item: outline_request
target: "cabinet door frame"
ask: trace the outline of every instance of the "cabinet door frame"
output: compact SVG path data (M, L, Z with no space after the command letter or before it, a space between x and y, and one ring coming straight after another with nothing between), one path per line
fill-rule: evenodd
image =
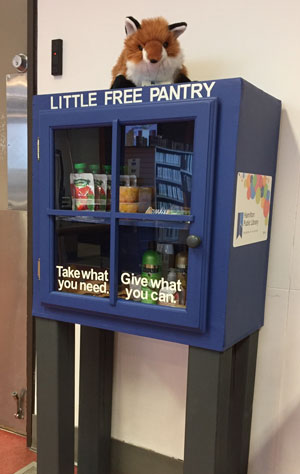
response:
M111 330L114 325L114 318L122 318L126 325L126 318L152 323L182 327L204 332L206 328L207 318L207 305L209 286L209 260L211 233L211 222L213 198L214 165L217 107L217 98L194 101L181 101L142 105L99 107L91 109L73 109L57 111L39 111L36 117L36 128L39 132L40 148L40 161L34 179L35 183L33 192L38 191L37 224L38 232L34 245L39 245L38 253L43 271L36 296L47 315L47 307L51 306L51 313L49 317L53 318L53 308L63 308L76 311L92 312L101 319L101 314L111 315ZM150 220L159 221L183 223L190 220L189 234L199 235L203 243L197 249L189 249L189 266L187 294L187 309L180 309L155 305L150 305L117 299L116 285L119 218L126 218L139 220L146 219L145 214L135 215L126 214L122 215L118 212L117 203L121 141L121 129L123 125L177 121L194 120L195 124L193 161L191 209L191 216L151 216ZM90 213L102 220L104 214L111 224L110 263L111 294L109 298L103 298L53 291L54 273L54 253L53 222L56 215L68 215L68 212L54 210L54 159L53 133L55 129L106 126L112 126L112 205L110 213ZM82 211L77 212L82 215Z

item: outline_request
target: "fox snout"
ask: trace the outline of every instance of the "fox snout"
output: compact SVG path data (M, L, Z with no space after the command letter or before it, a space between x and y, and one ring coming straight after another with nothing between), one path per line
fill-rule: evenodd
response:
M149 62L153 64L158 63L165 55L165 51L160 41L155 40L151 40L145 44L143 51L143 57L144 61Z

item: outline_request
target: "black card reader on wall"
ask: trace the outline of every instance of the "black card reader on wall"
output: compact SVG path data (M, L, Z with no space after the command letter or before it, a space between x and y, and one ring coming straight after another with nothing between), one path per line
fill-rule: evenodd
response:
M63 47L63 40L61 39L54 39L56 40L52 40L52 48L51 69L51 73L53 76L57 76L62 75L62 67Z

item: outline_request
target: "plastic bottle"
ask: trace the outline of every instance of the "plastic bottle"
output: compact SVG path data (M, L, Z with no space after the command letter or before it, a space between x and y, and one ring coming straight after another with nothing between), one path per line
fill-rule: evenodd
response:
M179 294L176 289L177 274L175 268L170 268L167 276L167 280L169 284L173 282L174 282L174 286L173 288L170 284L167 288L162 288L160 291L159 305L168 306L176 307L179 303Z
M107 197L106 206L106 210L109 211L111 210L111 165L105 165L103 166L105 175L107 175Z
M97 164L91 164L93 165L89 165L89 169L93 175L94 180L95 196L95 210L98 211L106 211L107 193L107 175L105 174L99 174L100 168L101 167Z
M188 254L185 252L180 252L176 255L175 262L177 273L177 279L181 281L182 288L180 292L179 293L179 304L184 305L186 304L186 296L187 280L188 258Z
M75 173L70 173L70 184L72 200L72 210L94 210L94 199L95 195L94 188L94 182L92 173L86 173L86 163L77 163L74 165Z
M170 268L174 266L174 248L173 244L167 243L161 243L157 249L161 254L162 264L162 275L166 280L167 278L168 272Z
M76 163L75 165L74 163L74 168L76 173L85 173L86 167L87 167L86 163Z
M142 286L141 291L142 289L141 295L142 294L141 302L149 304L158 304L159 285L154 283L156 281L158 282L161 278L161 256L157 251L153 250L148 250L143 254L142 263L142 278L146 278L148 282L146 286Z

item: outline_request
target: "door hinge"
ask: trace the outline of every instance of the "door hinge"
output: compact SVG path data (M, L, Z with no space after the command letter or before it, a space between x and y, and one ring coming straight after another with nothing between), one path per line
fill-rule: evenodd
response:
M41 276L40 269L40 258L38 258L37 267L37 275L39 281Z
M37 160L40 161L40 139L38 136L37 141Z

